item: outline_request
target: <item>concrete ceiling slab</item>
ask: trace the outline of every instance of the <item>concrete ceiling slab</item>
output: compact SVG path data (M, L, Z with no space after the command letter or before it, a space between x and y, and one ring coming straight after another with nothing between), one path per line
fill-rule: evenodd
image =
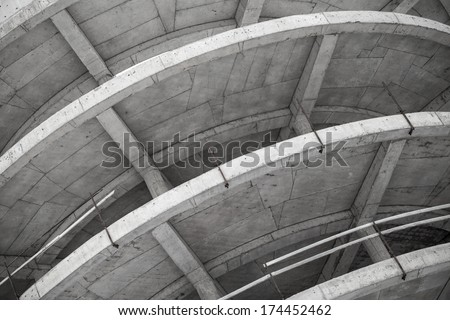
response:
M87 205L91 193L101 191L104 186L116 188L117 196L106 204L112 224L122 213L137 209L136 205L124 205L133 199L138 206L149 200L144 194L136 193L136 199L126 193L142 180L134 179L127 189L113 185L126 173L121 168L106 171L98 166L103 158L98 151L107 138L97 122L89 119L112 105L141 141L172 140L175 128L181 128L181 139L200 131L202 139L260 139L269 130L278 137L278 129L289 123L289 106L299 79L305 68L313 43L320 44L322 34L341 33L315 109L312 114L312 122L321 128L396 113L396 106L381 88L381 81L388 82L404 109L410 112L421 110L440 97L445 101L445 89L450 85L447 73L448 30L443 25L408 16L376 13L328 13L311 16L285 18L287 29L270 22L232 31L204 40L193 45L193 41L234 28L239 19L235 13L240 1L191 0L172 2L134 0L92 1L55 0L39 8L29 1L12 11L9 18L1 22L0 53L0 115L4 114L0 148L6 145L3 151L0 184L7 183L0 191L0 217L17 235L8 239L12 251L42 243L40 223L51 224ZM345 148L351 162L350 176L341 169L325 170L320 177L307 174L304 167L296 172L289 169L253 180L244 190L255 190L260 203L256 212L249 212L237 223L222 221L215 233L199 238L192 234L191 244L203 261L214 261L236 249L288 228L349 209L374 153L369 147L356 152ZM411 143L419 149L406 153L402 160L406 165L430 172L429 178L418 181L398 167L399 184L389 188L383 201L389 204L428 204L446 200L448 175L444 165L436 165L436 155L446 160L445 140L424 148L420 143ZM117 77L100 87L86 72L87 59L80 59L46 18L66 7L93 46ZM356 2L351 0L316 2L268 0L262 6L262 19L301 13L355 9L392 10L385 0ZM177 269L166 258L160 265L141 274L143 281L128 278L124 289L108 291L109 297L145 296L143 284L149 285L159 277L161 281L149 296L176 295L191 288L180 273L166 278L163 269ZM98 221L94 220L52 254L65 257L99 231ZM163 171L178 185L213 170L207 168L183 169L172 167ZM79 281L60 296L102 298L105 294L98 288L91 290L85 281ZM432 17L437 21L448 19L447 13L439 12L440 2L434 0L429 6L413 3L412 14ZM448 131L445 126L430 133L430 125L447 123L443 114L440 122L431 116L417 129L416 134L442 134ZM19 203L31 202L22 220L6 221ZM375 141L399 137L387 129L379 134L363 138ZM178 222L195 221L198 227L203 226L197 210ZM246 200L234 202L235 195L228 199L234 212L246 207ZM243 261L227 261L226 270L236 269ZM219 205L210 219L220 219L223 209ZM364 123L355 133L375 129ZM94 260L101 261L112 252L108 249ZM221 243L231 235L234 241L231 245ZM230 160L239 155L230 151L225 158ZM333 228L345 227L347 222L337 223ZM317 191L305 191L312 185ZM42 216L44 211L52 212L49 216ZM158 146L150 152L160 152ZM433 105L430 110L440 109Z
M243 242L247 242L253 238L260 236L277 228L276 224L272 216L271 211L266 213L259 217L257 223L262 223L260 228L252 228L251 225L255 225L255 222L249 220L249 226L245 223L240 225L238 228L231 228L230 232L237 233L234 238L238 239L237 234L245 235ZM194 198L197 203L202 202L201 198L202 188L204 189L212 180L210 178L214 176L219 180L223 179L214 169L206 174L200 177L189 182L187 185L191 185L191 190L198 190L200 197ZM95 247L100 245L101 251L108 249L109 245L106 241L102 244L101 244L103 233L102 232L92 238L70 256L71 264L72 262L72 268L74 267L72 259L75 257L76 253L83 251L86 255L85 249L89 248L89 253L95 255L95 251L96 250L92 251L92 247L88 247L95 243ZM119 226L124 221L128 219L132 219L137 224L140 218L136 215L139 211L144 209L138 209L130 214L119 222L114 224L110 227L110 231L113 237L120 239L120 237L117 232L124 234L125 231ZM367 123L366 130L372 130L373 133L378 132L378 129L376 129L375 122L385 121L385 125L388 125L388 119L392 119L393 123L391 124L398 126L397 116L391 116L393 117L382 119L364 121ZM220 231L215 237L211 238L210 244L212 242L219 244L222 249L223 247L225 234L222 235ZM162 201L166 198L166 196L174 192L180 192L177 190L187 190L181 186L153 200L151 203ZM184 202L183 198L176 197L175 199L170 198L170 206L178 206L179 208L183 208L179 206ZM223 167L224 174L230 177L230 173L226 170L235 170L239 168L242 170L242 167L234 168L229 168ZM42 284L48 276L44 276L37 284L41 286ZM53 269L52 272L57 272L57 269L63 266L64 263L60 263L56 269ZM196 186L192 185L195 181L199 181L200 185ZM345 125L340 127L337 127L334 129L341 128L346 131L345 127L349 125ZM268 224L264 223L265 219L262 219L262 216L266 216ZM305 135L296 139L302 139L311 135ZM223 188L222 184L218 185L219 190ZM419 121L419 119L412 117L413 121ZM197 254L200 256L202 255L198 253L202 251L198 248ZM232 248L224 248L225 252L230 250ZM213 195L209 192L207 198L209 198ZM176 199L180 205L178 205L173 201ZM206 257L213 257L205 254L205 259L209 259ZM416 123L416 127L420 127L420 123ZM230 181L233 185L233 178L230 178ZM42 287L39 291L44 292ZM262 232L256 230L267 230ZM176 210L172 215L172 216L176 214ZM258 213L254 215L260 215L262 213ZM148 221L148 217L143 220ZM406 132L403 134L408 135L408 133ZM105 256L104 258L99 260L100 261L104 260ZM361 141L359 136L357 139ZM212 176L209 178L205 177L207 176ZM212 248L208 245L208 249ZM290 155L285 155L286 158ZM257 235L252 233L257 232ZM338 129L334 132L337 133ZM122 239L117 241L123 241ZM368 124L372 122L369 126ZM339 137L339 134L336 135ZM177 209L183 211L183 210Z
M409 276L404 283L401 279L401 272L392 259L387 260L353 272L329 281L295 295L289 299L293 300L300 299L347 299L367 296L381 291L378 297L379 299L400 297L405 291L406 286L410 295L413 292L421 292L437 286L436 282L440 280L440 287L442 288L443 279L448 279L448 251L449 244L444 244L434 247L420 250L397 257ZM353 281L349 281L349 277L353 277ZM354 283L357 281L361 282L358 284ZM342 282L345 278L345 284ZM331 285L334 285L331 291Z

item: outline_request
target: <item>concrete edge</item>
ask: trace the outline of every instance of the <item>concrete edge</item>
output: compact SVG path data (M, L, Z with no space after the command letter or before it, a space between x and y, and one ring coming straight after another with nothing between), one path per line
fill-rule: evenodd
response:
M328 281L306 290L291 297L287 300L320 300L343 299L356 299L382 290L403 282L402 277L402 273L394 259L389 259L352 272ZM398 258L407 275L406 281L422 278L429 275L438 273L443 271L450 270L450 243L444 244L412 252L399 256Z
M351 32L358 32L396 34L408 35L430 40L449 46L450 42L450 26L445 25L431 20L394 13L345 11L305 15L290 16L224 32L195 42L146 60L118 74L109 81L86 94L53 115L21 139L0 157L0 188L8 181L35 156L44 150L48 145L68 132L128 97L156 83L200 64L248 49L288 39Z
M165 193L130 213L113 224L108 228L113 240L120 245L126 244L140 235L154 228L180 213L195 207L216 195L220 194L226 190L224 186L224 176L232 188L268 173L280 169L290 160L297 155L309 150L309 156L313 159L320 155L318 149L310 150L312 143L319 144L314 133L308 133L237 158L217 168L199 176ZM442 121L435 112L427 112L407 115L416 129L412 135L409 134L410 128L408 122L400 115L371 119L329 128L317 131L317 135L330 146L341 141L346 141L346 147L357 147L392 140L436 136L448 136L450 132L450 113L439 113L441 117L445 116L448 120ZM82 274L97 263L102 261L115 251L104 230L89 240L46 274L22 295L22 299L32 299L37 296L32 292L39 292L41 298L52 298L63 288L62 283L68 279L73 279ZM255 165L251 166L247 165L254 162L255 156L262 160ZM286 149L286 141L291 145ZM326 139L331 133L332 136Z

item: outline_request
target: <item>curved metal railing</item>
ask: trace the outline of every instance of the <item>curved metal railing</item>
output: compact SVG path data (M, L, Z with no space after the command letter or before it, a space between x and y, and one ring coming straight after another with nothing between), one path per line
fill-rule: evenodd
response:
M373 238L399 231L422 225L434 223L450 219L450 214L442 216L418 221L402 225L375 233L369 235L352 241L295 263L281 269L272 272L224 296L219 300L227 300L236 296L268 280L313 261L332 254L346 248ZM268 262L263 265L266 268L274 265L299 254L344 236L353 234L354 233L370 227L376 227L381 224L434 211L450 208L450 204L443 205L417 210L405 213L382 219L353 228L324 239Z
M102 204L114 194L116 190L113 190L90 209L82 216L59 235L49 242L44 246L36 253L16 269L5 277L1 282L0 280L0 286L10 279L13 276L21 270L35 259L44 253L49 249L68 233L79 224L89 216L92 212L96 210L96 206L98 206ZM8 267L6 266L6 272Z

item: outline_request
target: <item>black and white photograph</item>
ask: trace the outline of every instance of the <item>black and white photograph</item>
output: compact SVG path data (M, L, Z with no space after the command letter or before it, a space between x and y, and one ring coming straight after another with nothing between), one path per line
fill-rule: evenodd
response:
M0 318L68 319L129 318L180 319L290 319L304 317L353 320L358 319L446 317L450 298L450 0L0 0Z

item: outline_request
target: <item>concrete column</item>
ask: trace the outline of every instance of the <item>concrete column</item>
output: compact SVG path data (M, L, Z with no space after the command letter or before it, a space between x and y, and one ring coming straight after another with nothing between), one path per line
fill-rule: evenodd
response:
M128 158L133 166L143 178L153 198L154 198L168 191L171 187L150 158L143 145L139 142L131 131L112 107L96 117L97 119L112 138L120 147L125 156ZM125 138L130 143L129 146L125 146Z
M172 32L175 30L175 22L176 4L176 0L154 0L155 5L157 9L165 30L167 33Z
M67 10L62 10L51 18L52 21L86 67L92 76L99 82L106 76L111 76L111 73L103 60L74 20L73 19Z
M371 222L377 213L380 203L387 188L404 147L406 140L392 141L388 144L382 144L379 149L365 178L352 206L351 211L355 218L353 225L356 226ZM342 253L333 255L328 260L323 270L322 274L325 281L348 272L353 261L359 249L359 245L355 245L345 249ZM368 241L364 241L364 245L370 256L373 262L378 262L390 258L390 255L380 238L375 238ZM369 228L359 233L360 237L376 232L373 228ZM354 236L348 240L352 240L358 237Z
M196 289L199 295L202 300L209 299L207 300L218 299L222 296L222 292L218 288L215 281L213 280L200 261L181 237L173 227L169 223L165 223L154 229L152 233L171 258L181 271L185 274L188 279Z
M169 182L155 165L144 146L137 139L125 123L112 107L97 116L99 122L117 144L136 170L143 178L153 198L158 197L172 188ZM172 259L196 288L202 299L216 299L223 295L213 286L214 282L196 256L183 240L168 223L164 223L153 233ZM107 81L111 78L111 74L103 60L67 11L63 10L51 19L74 50L94 78L98 81L100 85ZM171 20L171 14L174 14L174 1L155 1L167 32L173 29L174 24ZM186 263L194 264L195 268L187 268ZM173 247L177 247L177 252L173 251ZM130 144L125 146L125 141ZM177 254L183 251L182 255Z
M337 35L327 35L322 38L320 43L316 40L314 43L305 67L294 94L290 107L293 116L290 124L290 128L295 131L298 136L312 131L309 119L317 100L329 64L337 43L338 37ZM282 138L286 139L287 134L284 131Z
M48 264L38 263L32 261L12 277L14 279L28 280L32 279L37 280L52 268L52 265ZM5 264L9 266L9 271L12 272L19 267L29 259L29 257L24 257L8 256L0 255L0 279L7 276L7 272L5 266Z
M240 0L236 13L235 19L238 27L242 27L248 25L253 24L258 22L265 0Z
M409 12L420 0L404 0L392 11L396 13L401 13L405 14Z
M440 1L442 5L445 9L449 16L450 16L450 0L440 0Z

